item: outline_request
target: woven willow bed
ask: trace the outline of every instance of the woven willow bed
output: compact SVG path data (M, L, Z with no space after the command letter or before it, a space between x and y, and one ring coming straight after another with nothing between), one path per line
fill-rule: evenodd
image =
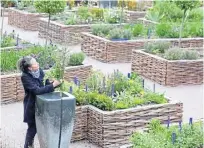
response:
M128 139L131 134L136 131L145 129L147 125L152 118L160 119L162 123L166 123L169 116L172 123L182 121L183 104L179 102L168 102L170 103L155 105L150 105L127 109L112 111L103 111L93 106L89 105L77 108L76 115L75 125L72 140L73 141L84 139L87 139L89 142L94 143L103 148L117 148L125 144L129 143ZM87 112L87 116L86 113L84 113Z
M135 49L139 49L143 48L144 44L147 42L166 41L167 41L171 42L171 46L174 47L174 46L178 46L179 39L175 38L176 39L140 39L136 40L116 41L112 41L108 39L97 36L87 32L83 32L82 35L83 40L81 46L82 51L88 56L92 58L100 61L106 63L131 63L132 59L132 50ZM181 47L183 48L196 47L203 47L203 38L183 38L181 42Z
M143 51L138 50L134 50L133 53L132 68L132 72L135 72L144 77L158 83L162 85L171 86L185 85L192 84L196 85L197 84L203 84L203 59L195 60L174 60L176 61L167 60L158 56L147 53Z

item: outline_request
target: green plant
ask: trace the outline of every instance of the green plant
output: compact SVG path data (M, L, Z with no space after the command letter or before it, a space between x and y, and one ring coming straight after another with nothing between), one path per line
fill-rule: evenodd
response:
M82 6L78 8L77 14L80 18L84 20L88 20L91 16L91 14L88 7Z
M156 27L156 33L159 37L172 38L178 38L179 36L179 28L178 24L172 23L159 23L161 24L157 24Z
M119 39L123 38L123 33L122 29L118 28L116 28L112 29L109 33L109 38L112 39Z
M184 31L183 31L185 34L185 36L190 37L203 37L204 36L203 31L203 22L188 22L190 23L186 23L184 27Z
M99 36L107 36L107 35L110 33L108 32L114 28L114 26L105 24L96 24L98 25L93 25L91 28L93 34Z
M73 8L75 4L75 0L68 0L69 8L70 9L72 9Z
M137 132L132 135L130 139L133 145L133 148L164 148L162 147L169 148L200 148L203 144L203 124L204 123L200 122L193 123L193 125L185 124L181 125L181 129L175 125L171 126L167 128L161 125L161 123L157 120L155 119L150 122L149 127L149 131L147 132ZM176 133L175 141L173 144L172 140L172 133Z
M35 1L34 4L35 7L37 11L43 13L47 13L49 15L48 24L48 29L49 31L49 27L51 15L53 15L64 11L66 5L66 1L64 0L57 1L55 0L46 0L48 1L41 0L37 0L39 1ZM47 47L47 43L48 37L46 37L46 45Z
M165 16L158 11L149 10L145 16L146 19L149 20L156 22L160 22L160 20Z
M21 0L21 5L22 3L23 7L27 7L33 5L33 0Z
M104 21L107 23L113 24L118 23L121 21L121 16L122 18L124 14L122 12L122 17L120 13L121 13L119 10L115 9L112 9L104 11Z
M85 58L85 57L84 53L80 52L81 53L74 53L70 55L69 60L69 65L72 66L82 65Z
M128 39L128 40L132 38L133 35L131 30L127 29L126 28L123 32L123 37L124 39Z
M183 15L182 22L180 26L179 41L179 48L181 45L181 40L183 28L185 22L187 17L188 16L187 11L190 11L194 8L198 7L200 3L199 0L188 1L184 1L184 0L182 1L175 1L175 4L183 11Z
M21 57L31 55L29 56L37 55L41 52L45 50L46 49L40 46L33 46L35 47L30 47L27 49L17 50L13 49L12 51L12 49L8 51L6 50L2 50L1 53L1 62L0 64L1 68L1 72L5 72L18 70L17 69L16 64L17 62Z
M101 8L92 8L91 7L90 12L93 17L94 18L98 19L102 19L104 17L103 14L103 9Z
M65 21L65 25L73 25L77 24L78 20L77 15L73 14L74 15L70 15L70 17Z
M1 47L6 47L15 46L15 40L10 36L3 36L3 38L1 40Z
M134 25L132 32L133 30L133 36L136 37L142 34L143 30L144 30L144 28L143 24L138 24Z
M143 96L144 100L145 100L151 103L160 104L168 103L167 102L167 101L163 94L159 94L151 92L146 92L146 94L145 92Z
M1 6L6 8L11 7L12 7L16 6L17 2L17 0L2 0L1 2Z
M158 42L146 42L144 46L144 48L146 52L155 54L159 53L163 53L168 49L169 49L171 44L169 43L171 42L156 41Z
M199 53L195 51L191 50L182 49L174 48L175 49L170 49L165 52L164 57L165 58L169 60L195 60L199 58Z

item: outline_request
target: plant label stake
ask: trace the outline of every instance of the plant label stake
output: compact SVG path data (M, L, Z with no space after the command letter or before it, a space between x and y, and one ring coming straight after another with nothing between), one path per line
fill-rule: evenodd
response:
M151 30L152 29L148 28L148 39L150 39L151 35Z
M88 87L86 83L85 90L87 93L88 91Z
M16 46L20 45L19 44L19 34L17 35Z
M131 74L129 72L128 74L128 78L130 78Z
M105 84L106 86L105 81L105 75L103 78L103 91L105 91Z
M144 89L144 79L142 79L142 86Z
M167 126L168 129L170 125L170 117L168 117Z
M78 84L79 87L80 85L80 81L79 80L77 84Z
M77 86L77 77L74 77L74 82Z
M189 125L192 125L193 123L193 118L190 118L189 121Z
M182 121L179 121L179 130L181 133L182 127Z
M70 86L70 90L69 91L71 95L73 91L73 90L72 86Z
M175 144L176 137L176 133L172 133L172 143Z
M111 93L112 97L114 94L114 84L112 84Z

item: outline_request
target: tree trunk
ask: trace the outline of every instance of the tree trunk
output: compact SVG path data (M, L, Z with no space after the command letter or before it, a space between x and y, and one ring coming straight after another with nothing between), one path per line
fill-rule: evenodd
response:
M181 25L180 27L179 40L179 48L181 48L181 42L182 34L184 23L185 22L186 12L188 10L184 10L184 12Z
M124 4L124 0L122 2L122 8L121 13L120 24L121 26L123 19L123 14Z
M2 11L2 18L1 31L1 41L3 38L3 32L4 20L4 13L5 9L6 8L2 7L4 9L0 10Z
M51 14L49 12L49 17L48 22L47 33L46 42L45 45L47 49L47 44L49 37L49 30L50 22Z

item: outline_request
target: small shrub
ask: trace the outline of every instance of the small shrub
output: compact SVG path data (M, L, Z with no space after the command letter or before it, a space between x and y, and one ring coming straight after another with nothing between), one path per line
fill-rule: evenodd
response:
M92 33L95 35L100 36L104 36L108 35L110 30L111 30L115 27L114 26L105 24L98 24L100 25L96 24L98 25L93 25L91 29L92 29Z
M138 24L134 25L132 32L133 30L133 36L136 37L141 35L144 30L144 28L143 24Z
M163 37L168 38L178 38L179 36L179 27L181 27L177 24L173 23L162 23L157 25L156 26L156 34L160 37L165 38Z
M112 39L122 39L123 37L123 33L121 29L119 28L114 28L116 29L112 29L109 33L109 38Z
M110 10L106 10L104 13L104 19L106 23L115 24L115 23L119 23L121 20L121 12L117 10L111 9ZM122 19L123 17L124 13L123 15L122 13Z
M69 15L71 16L65 21L65 25L76 25L78 20L77 16L74 14L73 15Z
M169 50L169 48L171 44L170 42L156 41L158 42L146 42L144 46L146 52L155 54L160 53L164 53L168 48Z
M15 40L10 36L4 36L2 40L1 41L1 47L6 47L15 46Z
M195 51L183 49L173 48L175 49L170 49L165 52L164 57L165 59L170 60L195 60L199 58L199 53Z
M79 53L74 53L70 55L69 60L69 65L72 66L82 65L85 58L85 55L81 52Z
M91 13L89 12L89 8L84 6L80 6L82 7L79 7L77 13L80 18L84 20L88 20L89 18L90 16L91 18Z
M92 8L91 7L90 12L94 18L98 19L102 19L104 17L103 14L103 9L99 8Z

